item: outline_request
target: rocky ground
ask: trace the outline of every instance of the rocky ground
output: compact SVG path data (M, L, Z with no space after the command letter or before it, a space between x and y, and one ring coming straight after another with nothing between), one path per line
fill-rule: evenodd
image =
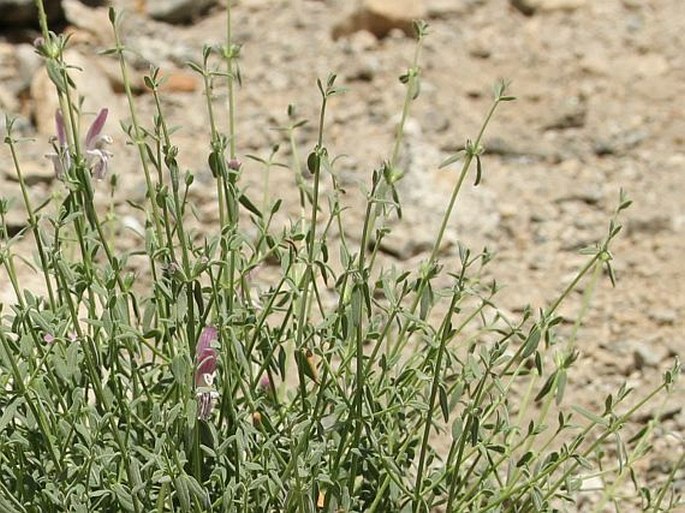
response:
M447 236L448 256L458 241L476 248L486 245L497 256L489 271L503 286L500 303L514 314L528 304L543 308L562 290L585 259L577 250L603 237L621 187L634 202L624 217L625 229L614 248L617 288L602 280L578 343L583 356L573 375L572 399L592 405L624 380L641 390L658 383L671 358L685 353L685 263L685 115L685 21L681 0L511 0L365 1L369 13L345 0L238 0L233 10L235 40L244 45L241 63L243 86L238 93L238 150L245 163L245 177L259 198L263 169L245 155L267 156L274 143L287 147L284 133L273 128L287 125L286 106L295 104L299 117L311 121L297 135L304 152L313 144L319 99L314 80L335 71L348 92L332 101L325 138L332 154L346 154L339 167L340 177L354 190L389 153L405 90L397 78L410 65L415 43L406 34L407 14L425 17L431 28L421 58L423 78L421 95L413 105L401 160L408 173L399 190L405 200L405 216L383 248L388 260L412 267L424 259L456 175L455 166L439 170L439 163L476 134L491 101L491 86L498 78L506 77L519 101L501 106L486 135L483 182L477 188L467 187ZM142 118L150 125L151 99L140 85L149 63L159 66L167 77L163 106L176 125L182 163L197 175L194 197L207 231L216 224L211 198L211 176L206 166L208 127L200 79L184 63L199 60L203 45L222 43L225 31L225 10L208 2L189 2L181 11L161 8L178 2L112 0L112 5L128 10L123 26L125 43L131 48ZM121 180L116 204L120 214L132 227L139 221L126 208L124 199L142 200L145 188L134 154L117 125L128 114L115 61L95 53L113 45L105 8L89 7L74 0L62 0L74 47L66 59L84 70L76 73L87 111L110 107L109 133L115 137L113 169ZM18 117L14 129L31 140L21 144L20 160L37 202L60 188L46 159L56 101L30 44L38 32L14 25L0 30L0 112ZM682 440L668 433L685 434L684 388L681 384L663 411L658 404L645 416L667 413L653 456L645 465L645 472L665 474L674 452L683 450ZM10 219L14 231L25 225L16 177L7 147L0 148L0 192L17 200ZM287 169L273 168L271 190L285 193L290 213L298 214L293 174ZM0 301L12 301L4 276L0 277ZM579 308L576 299L563 311L570 316ZM289 164L291 156L282 148L277 159ZM26 285L39 282L24 268ZM138 243L132 234L121 242L132 246ZM225 102L224 92L217 90L217 106Z

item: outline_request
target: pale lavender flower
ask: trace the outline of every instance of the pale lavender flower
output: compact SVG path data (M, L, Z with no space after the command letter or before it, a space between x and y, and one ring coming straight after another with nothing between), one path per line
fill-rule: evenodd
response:
M65 176L66 171L71 165L70 155L68 149L68 145L64 120L61 111L57 110L55 114L56 136L51 139L52 145L53 143L54 152L45 155L45 157L50 159L53 163L56 178L60 180Z
M49 333L45 333L43 336L43 341L47 344L53 344L55 341L56 340L53 334Z
M214 346L218 340L218 332L216 328L210 325L205 327L201 333L195 351L195 379L198 419L205 421L209 418L219 396L218 392L211 388L217 365L217 359L218 353Z
M102 108L87 132L85 143L85 153L88 166L95 179L102 180L106 175L108 168L108 161L114 155L103 148L106 144L112 144L112 138L101 133L107 118L108 108ZM66 172L71 166L71 160L66 133L66 127L61 110L57 110L55 115L56 131L57 136L51 140L55 151L46 155L53 163L57 179L63 179Z
M109 136L101 133L107 118L108 112L107 108L101 109L96 118L88 130L85 141L85 150L88 160L91 172L97 180L101 180L106 176L108 168L108 160L114 155L104 149L105 144L111 144L113 139Z

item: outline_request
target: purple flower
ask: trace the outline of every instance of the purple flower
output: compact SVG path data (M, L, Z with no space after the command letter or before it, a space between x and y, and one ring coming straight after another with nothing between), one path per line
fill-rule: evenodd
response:
M269 393L273 392L274 388L274 385L269 375L265 373L261 378L259 384L260 389L265 392Z
M196 364L195 379L196 386L206 386L211 379L211 375L215 372L217 363L217 352L212 343L218 341L218 332L216 328L212 326L206 326L202 331L197 344L196 349L195 360Z
M87 132L85 143L85 154L88 167L95 179L102 180L107 174L109 159L114 155L103 148L107 145L112 143L112 138L101 133L107 118L108 108L102 108ZM71 166L71 160L66 133L66 128L62 111L57 109L55 116L56 130L56 137L52 139L54 152L45 155L53 162L56 178L62 180L66 172Z
M55 152L44 155L53 162L56 178L62 180L66 172L66 170L70 168L71 164L70 154L69 154L64 121L61 110L57 110L55 116L56 132L57 136L51 139Z
M85 141L85 150L91 172L97 180L101 180L106 176L108 168L108 160L112 157L112 153L104 150L104 144L112 144L112 138L107 135L101 134L103 128L107 118L108 112L107 108L101 109L96 118L88 130Z

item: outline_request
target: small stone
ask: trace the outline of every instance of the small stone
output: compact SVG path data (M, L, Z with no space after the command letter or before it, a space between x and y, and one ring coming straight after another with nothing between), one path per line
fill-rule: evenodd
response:
M673 230L673 220L667 214L649 211L650 212L638 212L629 218L626 224L626 232L631 235L640 234L646 234L653 235L660 232L665 232Z
M567 11L572 11L584 6L587 2L587 0L510 0L510 4L525 15L530 16L538 12Z
M544 125L544 129L549 130L560 130L572 128L580 128L585 125L587 114L587 106L585 101L580 97L571 97L555 111L551 113L549 121Z
M673 325L677 319L677 315L676 311L669 309L659 309L661 310L656 310L649 313L650 319L660 325Z
M378 46L378 40L372 33L366 30L360 30L350 35L348 39L350 52L353 54L363 53L372 50Z
M332 33L333 40L361 30L365 30L373 34L379 39L388 36L393 29L399 29L406 35L413 35L413 20L425 18L426 10L422 0L363 0L361 6L340 23L335 26Z
M183 24L190 23L195 19L207 12L210 8L216 4L216 0L148 0L147 5L148 13L153 19L172 24Z
M380 64L377 58L373 56L363 56L354 62L346 76L348 80L357 81L371 82L380 68Z
M636 370L642 370L647 367L656 368L660 364L662 357L653 348L642 342L635 342L633 348L633 365Z

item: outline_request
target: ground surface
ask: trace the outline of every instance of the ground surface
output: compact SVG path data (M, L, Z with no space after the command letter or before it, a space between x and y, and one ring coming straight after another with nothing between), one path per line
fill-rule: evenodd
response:
M453 265L456 241L479 248L485 245L498 255L489 270L501 285L500 304L514 314L525 306L544 307L558 295L584 260L578 249L602 238L622 187L634 202L623 218L625 229L614 247L617 288L602 280L577 343L582 357L572 376L571 398L592 406L624 380L643 391L658 383L672 356L685 354L685 115L685 19L681 0L631 1L612 0L577 2L578 8L539 12L528 18L502 0L428 1L430 32L421 59L423 78L421 95L412 107L402 161L408 172L400 191L406 200L405 217L383 251L399 265L417 266L433 236L457 173L456 165L438 171L438 164L477 132L490 103L492 83L505 76L519 101L502 106L486 134L483 183L474 189L471 178L447 238L452 245L444 261ZM415 42L397 32L380 41L364 31L333 41L331 29L345 17L352 2L242 0L234 8L235 39L244 45L241 66L244 87L238 92L238 151L245 163L245 177L259 199L262 169L245 154L267 155L272 144L287 146L283 133L272 129L287 124L286 107L295 104L301 118L311 121L298 135L303 153L312 147L319 101L314 80L334 71L348 92L332 101L325 139L333 154L346 154L339 171L351 190L369 179L371 170L388 157L404 91L397 77L408 68ZM196 173L196 200L208 231L216 220L209 197L212 179L206 166L208 127L200 84L192 73L179 69L186 60L199 60L203 45L223 42L226 15L219 9L185 27L156 23L133 9L123 26L127 44L140 53L135 59L143 70L146 58L174 77L163 103L178 130L175 141L181 148L181 162ZM22 144L21 161L39 199L57 187L43 154L50 150L47 141L53 107L39 96L38 84L30 94L21 84L30 82L34 63L21 35L0 43L4 111L22 114L17 126L36 142ZM93 99L93 111L105 102L114 112L108 130L115 138L113 168L120 178L122 196L141 200L145 184L115 119L126 117L124 96L95 85L82 92ZM668 471L667 458L683 447L668 431L685 433L685 412L681 411L685 390L680 384L666 409L668 416L646 470L653 473ZM85 57L84 70L94 63L109 77L114 66L92 52L112 44L102 12L92 20L84 17L74 32L75 49ZM287 195L289 212L298 213L293 174L286 169L273 169L271 190ZM6 146L0 149L0 192L20 198ZM150 96L139 96L143 119L149 124ZM572 317L580 302L577 295L563 311ZM3 274L0 301L12 300ZM115 0L113 4L139 10L142 4ZM277 159L290 164L290 154L282 148ZM18 208L13 218L19 227L23 216ZM31 122L42 122L39 133ZM117 80L105 79L117 90ZM225 94L217 90L219 106Z

